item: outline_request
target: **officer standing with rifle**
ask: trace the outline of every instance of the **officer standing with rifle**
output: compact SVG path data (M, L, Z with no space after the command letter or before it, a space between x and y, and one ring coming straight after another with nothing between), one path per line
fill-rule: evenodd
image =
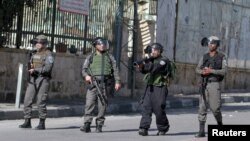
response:
M90 125L91 125L93 118L94 111L96 103L98 104L98 114L95 121L96 123L96 132L102 132L102 128L104 124L105 119L105 115L108 103L107 104L108 99L107 101L108 94L110 94L110 90L113 85L112 84L112 80L114 79L115 83L114 87L116 91L120 89L121 85L118 67L117 68L116 61L112 55L108 53L109 45L108 40L105 39L101 37L96 37L92 43L92 44L95 48L95 52L87 56L84 62L82 69L82 75L85 80L89 85L89 87L86 96L86 100L84 120L84 125L79 129L82 131L87 133L92 131L91 130Z
M38 125L35 129L40 130L44 130L45 128L45 121L47 114L46 104L48 96L49 88L49 82L51 78L51 73L53 66L54 62L54 58L51 51L47 48L48 42L47 37L44 35L38 35L36 38L31 41L35 48L36 48L36 52L33 52L30 60L28 68L29 76L27 89L25 94L24 103L24 116L25 122L21 125L19 125L19 128L31 128L32 109L33 99L34 101L36 97L37 98L36 100L37 104L40 121Z
M221 102L221 83L220 83L223 79L225 75L227 69L226 56L222 53L217 51L218 46L219 48L220 42L219 38L215 36L212 36L208 38L203 38L201 42L202 46L208 46L209 50L209 52L203 55L203 56L200 60L196 68L196 73L200 75L201 75L201 92L199 104L199 111L198 118L200 125L199 123L200 128L198 134L194 137L205 137L205 121L206 123L208 104L216 120L218 125L222 125Z
M147 59L142 59L145 61L141 64L140 61L136 63L138 68L141 73L145 74L144 79L146 83L146 87L144 95L142 99L142 115L139 127L139 132L138 130L139 135L143 136L147 136L148 134L148 130L150 127L152 120L152 113L154 113L156 117L156 122L157 128L158 130L157 135L165 135L168 131L170 126L169 123L165 110L166 104L166 99L168 94L167 83L167 78L169 61L167 57L163 56L162 57L163 47L161 44L157 43L152 43L154 44L149 45L151 50L150 53L151 51L150 57Z

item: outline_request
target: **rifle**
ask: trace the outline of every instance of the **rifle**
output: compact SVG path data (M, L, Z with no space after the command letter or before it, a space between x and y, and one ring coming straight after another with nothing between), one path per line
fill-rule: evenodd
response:
M206 101L205 90L207 85L208 79L208 77L203 76L201 77L202 79L200 89L200 91L204 101Z
M200 90L202 97L203 95L203 100L206 101L206 98L205 91L208 81L208 77L210 76L206 76L202 75L201 76L202 81L201 79L201 85ZM213 61L215 60L212 60L208 61L210 60L205 60L202 66L204 66L201 68L208 67L213 67L215 62Z
M38 50L32 50L28 52L28 57L27 70L28 72L27 77L27 81L30 82L30 77L31 75L29 71L28 70L32 69L32 58L33 54Z
M133 66L141 65L146 62L150 62L148 61L152 60L152 57L146 58L146 57L138 61L133 62Z
M88 72L89 72L92 78L92 83L96 88L98 92L97 95L100 100L101 104L103 105L107 105L108 102L104 94L103 93L103 88L100 88L99 84L96 78L93 74L90 68L88 68Z

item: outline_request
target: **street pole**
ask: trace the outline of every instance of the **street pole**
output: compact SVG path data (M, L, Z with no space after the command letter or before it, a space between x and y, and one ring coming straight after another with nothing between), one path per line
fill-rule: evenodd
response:
M117 65L120 70L120 65L122 45L122 31L123 25L122 27L123 18L123 14L124 0L119 0L119 6L116 12L116 23L115 27L116 25L115 38L115 46L113 52L114 55L116 60L117 60Z
M135 80L135 69L133 65L133 63L135 60L136 55L138 46L138 12L137 14L138 6L138 0L134 0L134 11L133 28L133 40L132 55L130 59L129 57L129 69L130 67L129 78L130 76L129 82L131 93L130 97L133 98L134 96Z
M53 0L53 10L52 21L52 25L51 36L52 34L51 39L51 51L55 50L54 49L54 43L55 45L54 41L55 31L55 26L56 22L55 24L56 16L56 11L57 9L56 4L57 4L56 0Z
M87 39L88 25L88 15L83 16L85 17L84 31L84 44L82 52L83 55L84 53L85 55L86 51L87 46L86 48Z
M0 47L2 42L2 41L1 37L2 39L2 35L3 21L3 9L2 11L3 7L2 4L2 0L0 0Z
M17 86L16 95L15 104L15 108L20 108L20 103L22 88L22 83L23 69L23 64L19 64L18 79Z
M20 0L18 4L19 4L17 18L17 27L16 42L16 48L19 49L21 45L22 39L22 34L23 18L24 2L24 0Z

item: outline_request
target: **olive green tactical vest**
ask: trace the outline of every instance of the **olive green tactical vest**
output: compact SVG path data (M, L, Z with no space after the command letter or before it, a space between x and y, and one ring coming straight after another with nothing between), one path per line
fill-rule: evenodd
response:
M38 52L35 54L34 55L32 58L33 68L40 68L44 66L45 60L48 52L49 54L49 51L48 50L44 50L40 52Z
M155 75L148 73L144 76L144 79L143 79L147 84L148 85L160 86L167 85L167 79L164 75L160 74L153 74ZM156 64L154 63L158 63L158 60L155 60L153 63Z
M102 55L93 55L92 62L90 65L90 68L93 74L93 75L111 75L112 65L110 62L110 57L109 59L108 54L100 54ZM102 66L102 62L104 62L104 64L105 65ZM103 74L102 73L102 67L103 67ZM104 58L104 61L102 60ZM102 56L104 55L104 57Z

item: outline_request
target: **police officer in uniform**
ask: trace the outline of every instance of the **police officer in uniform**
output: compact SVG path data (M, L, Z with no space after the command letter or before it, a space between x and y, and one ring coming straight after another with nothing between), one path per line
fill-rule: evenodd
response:
M47 114L46 104L48 96L49 88L49 82L51 78L51 73L54 61L54 58L51 51L47 48L48 42L47 37L44 35L38 35L36 38L31 41L35 47L36 48L36 52L31 56L30 63L31 65L28 71L30 75L30 79L28 83L27 89L25 94L24 103L24 116L25 122L21 125L18 126L21 128L31 128L32 108L33 101L36 99L40 121L38 125L35 129L40 130L44 130L45 128L45 121Z
M93 85L90 84L94 84L92 83L93 77L94 76L100 85L100 89L102 90L102 94L104 95L106 100L107 100L107 94L109 94L108 90L111 84L111 81L113 77L115 80L115 84L114 86L116 91L120 89L121 85L118 68L116 64L116 61L112 55L108 53L108 51L109 45L107 40L101 37L96 37L92 43L92 44L95 48L95 52L94 53L87 56L82 68L82 75L85 80L89 85L90 83L86 96L86 103L85 107L84 124L80 129L82 131L88 133L86 132L91 132L90 126L91 124L92 123L95 105L97 102L98 106L98 114L95 121L96 123L96 132L102 132L102 128L104 124L105 118L105 114L107 107L107 103L102 103L98 97L98 93L97 88ZM89 70L91 70L93 76L92 77L91 74Z
M200 124L200 128L198 133L195 137L205 137L205 121L206 123L208 104L216 120L218 125L222 125L221 100L221 85L220 83L223 79L227 69L226 56L222 53L216 50L220 46L220 42L219 38L215 36L212 36L208 38L203 38L207 40L206 46L208 44L209 52L204 54L200 60L196 68L196 73L200 75L201 75L202 81L201 85L203 90L199 100L199 106L198 119Z
M141 64L138 65L139 69L141 73L145 74L144 79L147 85L146 84L146 89L143 97L142 110L142 115L139 127L139 135L143 136L147 136L148 134L148 130L150 127L152 120L152 113L154 113L156 117L156 123L158 131L157 135L165 135L168 131L170 126L169 123L168 119L165 112L166 103L166 99L168 94L167 83L167 78L165 77L168 72L167 73L167 68L169 64L169 61L167 57L161 55L163 51L163 46L158 43L154 43L150 45L152 50L150 57Z

